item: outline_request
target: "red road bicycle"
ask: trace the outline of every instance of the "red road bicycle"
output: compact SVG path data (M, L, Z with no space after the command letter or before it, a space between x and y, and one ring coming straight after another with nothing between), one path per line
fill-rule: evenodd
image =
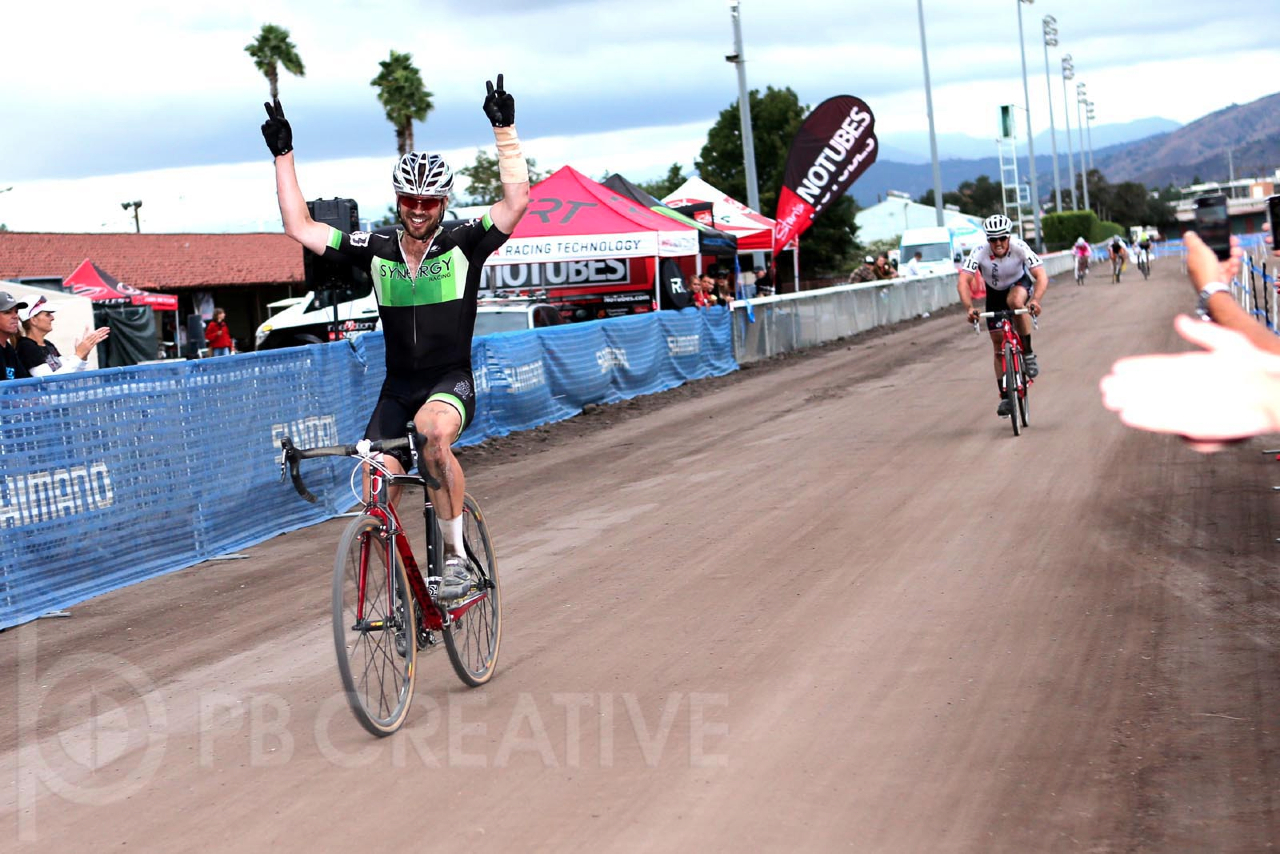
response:
M343 686L352 712L364 728L377 737L396 732L406 719L414 689L417 653L443 642L456 675L466 684L475 688L489 682L496 668L501 631L501 597L494 549L481 510L471 494L464 497L464 544L471 563L472 584L463 598L442 601L437 595L445 555L434 509L427 496L423 476L391 473L381 464L379 453L408 447L417 466L417 450L410 438L376 441L363 440L357 444L299 449L283 437L281 467L303 499L316 502L299 475L299 460L330 456L348 456L359 460L352 474L353 490L364 505L341 536L334 566L332 596L334 642ZM424 488L423 514L426 533L425 577L388 495L392 485ZM365 465L368 469L368 488L357 489L354 483Z
M1020 338L1013 329L1012 318L1017 315L1028 315L1030 311L1024 308L979 313L978 318L996 318L1003 337L1001 356L1002 373L1001 380L1002 393L1010 405L1010 418L1014 435L1019 436L1022 429L1029 426L1029 386L1034 382L1026 373L1022 347ZM980 323L974 322L975 330L981 331ZM1033 315L1033 323L1038 324Z

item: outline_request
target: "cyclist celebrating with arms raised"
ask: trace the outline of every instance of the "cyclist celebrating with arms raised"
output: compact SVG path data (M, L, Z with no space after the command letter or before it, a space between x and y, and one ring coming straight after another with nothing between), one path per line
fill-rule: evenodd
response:
M988 243L970 252L959 274L958 292L970 323L977 322L979 310L974 307L971 286L976 272L981 272L986 288L985 311L1027 308L1034 317L1041 313L1041 301L1048 286L1048 278L1040 259L1026 242L1011 234L1012 224L1007 216L996 214L984 220L983 227ZM987 323L994 349L997 385L1001 398L997 414L1004 417L1012 414L1001 385L1002 372L1001 355L1003 337L995 318L988 318ZM1026 315L1017 315L1014 320L1024 353L1026 374L1033 379L1039 372L1037 361L1031 345L1031 319Z
M474 416L475 394L471 366L471 346L482 267L487 257L507 240L525 211L529 197L529 173L514 126L514 98L505 91L501 73L495 86L489 81L483 108L494 129L503 194L483 218L446 232L440 227L453 183L453 172L440 155L414 151L401 156L392 173L400 226L373 232L344 233L312 218L296 178L291 129L278 100L266 106L268 117L261 130L273 155L280 209L286 233L315 253L369 266L386 342L386 378L364 436L371 440L399 438L412 418L420 437L420 472L440 483L429 494L441 523L446 557L439 595L446 599L464 595L471 582L463 541L464 474L451 448ZM401 452L384 460L389 471L402 474L409 466L409 454Z

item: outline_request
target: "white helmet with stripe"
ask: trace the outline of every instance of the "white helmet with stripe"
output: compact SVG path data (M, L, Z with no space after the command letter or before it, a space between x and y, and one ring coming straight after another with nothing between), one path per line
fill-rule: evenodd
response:
M1002 214L995 214L985 219L983 223L983 229L988 239L1011 235L1012 223L1008 217Z
M409 152L400 158L393 171L393 188L397 194L432 197L448 197L453 185L453 172L441 155L422 152Z

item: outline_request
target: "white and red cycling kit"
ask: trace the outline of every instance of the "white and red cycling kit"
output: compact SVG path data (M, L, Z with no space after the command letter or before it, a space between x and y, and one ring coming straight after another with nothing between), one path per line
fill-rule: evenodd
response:
M1041 267L1043 262L1025 241L1015 236L1010 236L1007 254L998 258L992 255L989 245L983 245L973 250L966 259L962 269L971 273L980 272L988 289L1006 291L1013 286L1022 282L1030 270Z

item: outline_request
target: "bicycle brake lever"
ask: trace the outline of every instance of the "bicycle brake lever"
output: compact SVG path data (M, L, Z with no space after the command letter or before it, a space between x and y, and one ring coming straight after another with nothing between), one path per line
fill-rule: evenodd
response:
M281 452L279 464L280 466L280 482L284 482L287 476L287 468L293 447L291 442L288 436L283 436L280 441Z
M296 491L305 500L311 503L317 503L317 499L303 484L300 474L300 460L295 451L295 447L286 435L281 440L282 455L281 462L281 481L285 479L286 470Z

